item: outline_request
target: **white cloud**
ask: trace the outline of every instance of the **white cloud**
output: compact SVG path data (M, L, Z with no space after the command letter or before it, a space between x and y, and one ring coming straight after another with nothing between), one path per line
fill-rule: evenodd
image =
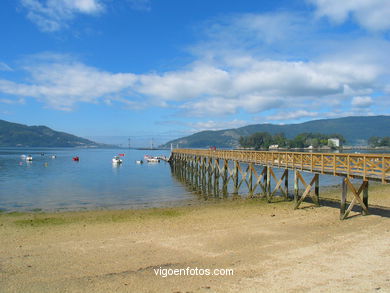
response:
M200 96L206 94L217 94L225 90L230 82L228 73L226 71L207 65L200 65L188 70L184 71L168 72L160 75L156 74L141 75L139 78L139 83L137 88L140 93L166 100L183 100Z
M373 103L373 99L371 97L367 96L358 96L353 98L351 103L353 107L362 108L370 107Z
M196 132L206 130L218 130L225 129L236 128L244 126L248 124L248 122L243 120L237 119L232 119L234 120L224 121L219 121L211 120L200 122L188 123L187 125L192 128L193 131Z
M319 117L319 113L317 112L310 111L304 110L298 110L296 111L285 111L272 115L266 117L266 120L275 121L279 121L292 120L308 118L314 118Z
M131 8L135 10L142 11L150 11L151 9L151 5L150 0L127 0L129 3Z
M7 94L34 98L45 103L50 107L61 110L71 110L76 103L84 102L85 103L96 103L103 99L120 93L129 89L135 81L135 75L128 73L108 73L86 65L76 62L64 63L40 64L25 68L29 74L29 83L18 83L0 79L0 91ZM113 97L114 101L117 98Z
M0 98L0 103L9 104L23 104L25 103L25 99L21 98L13 99Z
M234 114L241 109L249 113L256 113L293 105L314 103L319 99L326 97L351 95L357 92L365 92L381 73L381 69L375 65L349 63L345 61L311 62L253 60L246 68L230 66L226 69L200 63L193 64L187 70L138 75L130 73L113 73L99 70L68 58L47 54L39 57L30 65L24 67L28 74L28 82L18 83L4 79L0 80L0 91L7 94L29 97L33 97L56 109L71 110L76 103L95 103L103 101L108 104L114 101L122 102L132 108L138 108L152 104L159 107L177 107L190 116L225 115Z
M316 12L318 16L326 16L336 23L341 23L345 21L350 17L352 17L364 28L375 31L386 30L390 29L390 1L386 0L308 0L317 6L317 10Z
M0 71L12 71L12 68L10 66L3 62L0 62Z
M57 31L67 26L69 21L79 14L90 15L96 15L103 11L104 7L101 0L48 0L44 1L34 0L21 0L21 4L27 11L27 17L39 27L42 31L51 32Z

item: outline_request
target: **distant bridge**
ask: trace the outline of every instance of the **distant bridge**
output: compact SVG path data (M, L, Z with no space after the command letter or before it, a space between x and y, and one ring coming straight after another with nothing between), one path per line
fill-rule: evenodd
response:
M377 181L385 184L390 182L390 154L349 154L327 153L282 152L260 151L179 149L172 150L171 161L174 171L177 174L196 190L206 193L218 195L221 191L223 195L227 194L228 185L231 180L233 184L233 194L237 194L244 181L248 188L249 196L253 196L258 186L262 193L270 203L278 190L288 199L288 170L294 170L294 194L295 208L298 208L305 198L310 196L315 204L319 205L319 174L338 176L342 177L342 189L340 213L340 218L345 219L356 203L361 206L363 215L368 214L368 181ZM314 174L312 179L308 184L300 172L308 172ZM363 184L356 190L350 179L361 179ZM348 187L354 196L349 206L346 203ZM272 168L280 168L284 170L281 178L277 178ZM299 194L299 183L304 187L303 195ZM273 179L276 187L271 191L271 179ZM255 165L263 167L260 172L256 171ZM314 194L310 193L314 186ZM222 189L219 188L220 182Z

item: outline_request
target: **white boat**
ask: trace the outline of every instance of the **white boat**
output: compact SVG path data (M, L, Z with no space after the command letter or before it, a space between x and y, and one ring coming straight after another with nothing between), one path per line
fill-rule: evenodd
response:
M23 154L21 155L21 159L25 160L27 156Z
M51 158L54 159L56 158L56 155L52 155Z
M32 161L32 159L33 159L31 155L29 155L26 157L26 161Z
M141 160L137 160L136 163L139 164L143 164L143 161Z
M112 160L112 163L115 164L121 164L122 162L122 161L119 156L115 156Z
M147 161L149 163L158 163L161 161L159 159L152 157L153 158L148 158Z

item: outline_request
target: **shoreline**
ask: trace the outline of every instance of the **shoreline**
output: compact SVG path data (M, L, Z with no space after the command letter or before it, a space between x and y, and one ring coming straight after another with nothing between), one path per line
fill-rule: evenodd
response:
M371 185L370 201L388 209L381 214L373 210L372 215L362 216L357 212L351 212L351 217L343 221L339 221L339 208L326 205L317 207L305 202L299 210L293 210L293 202L287 201L268 203L263 199L240 199L189 206L135 210L107 210L47 213L0 213L0 286L3 292L236 292L384 292L390 291L390 279L387 272L390 258L390 185ZM227 276L175 276L163 277L154 273L160 269L187 269L233 269L234 275ZM323 191L323 198L337 198L341 190L334 187L339 192Z
M44 209L46 208L37 208L22 210L14 210L0 209L0 215L13 214L15 213L20 214L45 214L72 213L102 211L108 212L109 211L133 211L144 210L171 209L189 206L202 206L212 204L218 204L238 200L244 201L259 200L264 200L264 197L257 196L250 198L245 194L241 194L233 199L232 194L225 198L215 198L211 196L206 198L199 194L193 193L193 198L164 201L164 202L151 203L145 204L145 203L126 205L116 205L100 207L95 206L90 208L86 207L62 208ZM341 191L341 184L334 184L332 185L320 186L320 199L340 201ZM390 195L388 201L383 190L387 189L387 185L383 185L379 183L371 183L369 189L369 193L375 192L376 193L380 193L373 198L369 196L369 204L378 205L378 196L380 199L379 205L384 199L384 203L390 206ZM283 202L284 200L279 201L279 196L276 196L277 202ZM289 194L292 200L292 194L291 190Z

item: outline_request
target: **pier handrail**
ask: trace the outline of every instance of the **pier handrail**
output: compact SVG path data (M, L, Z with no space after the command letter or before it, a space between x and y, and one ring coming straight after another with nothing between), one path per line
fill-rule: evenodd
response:
M379 181L383 183L390 183L390 154L355 154L300 152L286 152L264 151L240 150L223 150L189 149L173 149L172 154L208 157L216 159L231 160L247 163L266 165L289 169L296 169L315 173L332 175L337 176L345 176L349 178L361 178L364 180L372 180Z

